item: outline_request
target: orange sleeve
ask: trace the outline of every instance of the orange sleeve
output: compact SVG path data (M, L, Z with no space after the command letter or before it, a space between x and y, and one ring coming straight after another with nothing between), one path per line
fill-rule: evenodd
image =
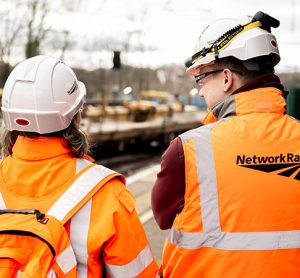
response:
M126 272L128 277L155 277L158 267L153 255L142 224L135 209L135 199L120 180L116 178L105 185L93 198L93 207L91 219L91 225L95 227L89 232L93 235L89 241L91 245L97 243L100 251L98 255L104 264L108 275L119 277L119 274ZM96 229L98 231L95 235Z

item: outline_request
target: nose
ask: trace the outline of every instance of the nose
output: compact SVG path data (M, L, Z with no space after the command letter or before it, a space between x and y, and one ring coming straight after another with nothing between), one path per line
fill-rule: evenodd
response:
M200 97L204 97L203 93L202 92L202 88L200 88L198 92Z

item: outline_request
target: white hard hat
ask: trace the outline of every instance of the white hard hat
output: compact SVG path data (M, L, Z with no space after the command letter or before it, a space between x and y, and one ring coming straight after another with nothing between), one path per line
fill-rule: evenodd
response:
M196 51L192 57L187 69L187 74L194 75L200 74L198 68L211 63L215 60L227 57L234 57L242 61L246 61L255 58L273 54L270 59L271 66L275 66L280 60L279 50L275 36L271 32L271 27L279 27L279 21L262 12L257 12L253 18L245 17L242 19L224 18L216 21L206 27L200 36L196 45Z
M27 59L16 66L9 76L4 86L2 100L2 110L5 127L9 130L14 130L28 132L36 132L40 134L45 134L63 130L69 126L74 116L84 104L86 92L85 85L77 80L76 76L72 69L57 59L45 56L38 56Z

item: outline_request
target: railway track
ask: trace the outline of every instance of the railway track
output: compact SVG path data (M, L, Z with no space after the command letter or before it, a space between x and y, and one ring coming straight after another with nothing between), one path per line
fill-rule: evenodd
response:
M95 163L102 165L120 173L126 176L126 177L130 176L134 174L138 171L159 163L160 163L161 157L164 150L162 147L158 148L151 148L147 147L144 151L140 149L130 150L130 149L125 152L121 154L114 154L111 156L105 152L103 157L101 157L101 152L95 155Z
M157 155L153 157L153 156L148 155L144 154L137 154L133 156L131 155L125 155L117 157L96 160L96 163L104 166L109 168L126 176L126 177L130 176L134 174L138 171L144 168L146 168L155 164L159 163L161 157Z

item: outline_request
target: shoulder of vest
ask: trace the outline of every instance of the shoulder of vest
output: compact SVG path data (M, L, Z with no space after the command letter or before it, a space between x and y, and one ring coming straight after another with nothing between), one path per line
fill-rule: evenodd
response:
M90 162L89 164L77 173L76 177L72 184L69 187L52 206L48 211L47 214L53 216L64 223L69 219L89 200L108 182L114 178L119 177L125 186L125 180L124 176L104 166L95 164Z
M83 158L78 158L76 164L76 173L80 175L91 168L96 167L93 171L95 170L101 174L101 175L105 175L106 174L112 178L117 177L119 177L122 182L125 183L125 177L121 174L117 172L102 165L94 163L90 161Z
M102 187L105 184L110 180L117 178L125 185L126 184L126 180L124 175L102 165L101 165L94 163L90 163L89 165L84 168L81 172L77 174L78 177L81 176L87 177L87 180L98 179L98 183L101 183L98 186Z
M107 174L108 181L109 180L117 177L118 178L122 181L121 182L125 184L126 182L125 176L124 175L113 170L102 165L94 164L94 163L92 164L96 166L92 167L101 174Z
M204 133L210 132L213 128L219 124L228 119L223 119L216 122L208 124L198 127L194 129L189 130L185 132L180 135L179 136L183 143L184 143L194 138L194 136Z

